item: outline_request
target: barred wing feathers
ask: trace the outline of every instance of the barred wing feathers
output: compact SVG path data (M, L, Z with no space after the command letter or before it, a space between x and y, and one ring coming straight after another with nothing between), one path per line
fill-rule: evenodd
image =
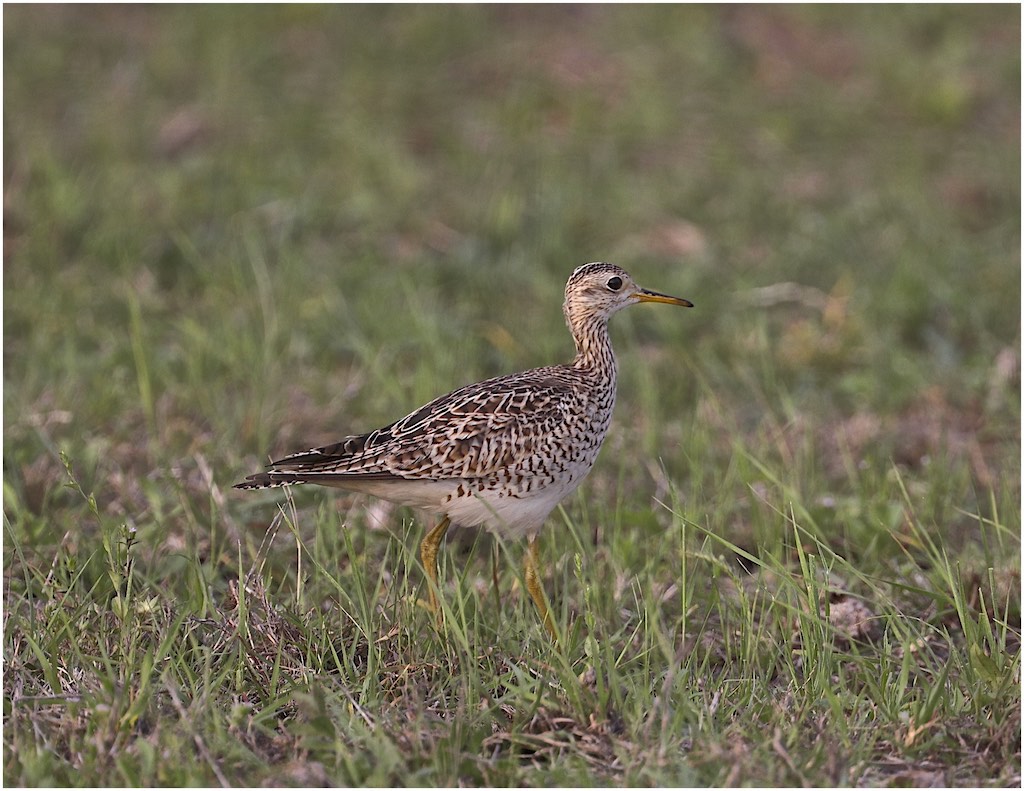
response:
M434 400L392 424L363 435L349 436L334 444L297 453L273 462L269 471L248 477L238 488L252 488L309 482L344 486L344 481L431 481L487 478L513 467L531 468L531 459L551 443L567 437L569 427L585 406L581 401L578 371L569 366L550 366L468 385Z

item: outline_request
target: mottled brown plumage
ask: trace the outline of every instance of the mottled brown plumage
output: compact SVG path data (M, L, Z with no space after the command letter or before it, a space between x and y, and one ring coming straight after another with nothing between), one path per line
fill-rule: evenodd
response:
M612 314L632 303L647 301L690 306L688 301L644 290L622 268L606 263L590 263L577 268L566 283L564 313L577 348L572 363L534 369L467 385L436 399L386 427L274 461L268 471L250 476L235 488L245 489L311 483L355 491L443 514L444 519L420 545L426 569L434 582L436 551L449 522L468 527L483 525L508 537L528 536L527 580L536 583L534 538L552 509L578 486L593 464L609 427L615 399L616 365L606 323ZM552 630L539 586L530 590Z

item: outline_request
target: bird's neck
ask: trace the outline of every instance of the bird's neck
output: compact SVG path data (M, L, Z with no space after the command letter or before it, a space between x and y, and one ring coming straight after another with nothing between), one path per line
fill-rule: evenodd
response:
M576 347L576 355L572 365L577 369L590 371L614 382L616 374L616 362L608 330L607 318L586 317L577 317L569 324Z

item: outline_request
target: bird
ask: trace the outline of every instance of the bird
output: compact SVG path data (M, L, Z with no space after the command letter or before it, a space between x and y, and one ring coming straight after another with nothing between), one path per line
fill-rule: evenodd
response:
M420 542L420 558L428 580L428 607L441 622L443 616L438 597L437 558L439 547L450 526L484 527L507 539L527 539L523 579L547 632L557 644L558 638L540 581L538 535L552 510L579 486L594 464L610 426L616 395L617 367L607 325L611 316L627 306L647 302L693 307L692 301L641 288L626 270L612 263L594 262L576 267L565 284L563 314L576 348L570 363L541 367L468 384L435 399L387 426L272 461L266 471L250 475L233 488L250 490L311 483L366 494L441 515L439 520Z

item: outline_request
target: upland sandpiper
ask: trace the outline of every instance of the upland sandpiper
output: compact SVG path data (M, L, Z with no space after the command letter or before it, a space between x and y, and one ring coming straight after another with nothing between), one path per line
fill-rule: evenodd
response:
M436 560L439 547L451 523L465 527L484 526L506 538L528 538L524 564L524 582L551 636L557 638L539 579L537 535L553 508L575 489L591 468L608 431L616 394L616 363L608 332L608 319L621 308L643 301L693 307L687 300L643 289L621 267L601 262L579 266L567 280L563 310L577 350L572 363L538 368L469 384L432 401L399 420L367 434L346 437L337 443L288 456L270 464L268 471L249 476L234 488L251 489L311 483L360 492L442 515L440 521L420 542L420 555L428 580L429 606L440 619Z

